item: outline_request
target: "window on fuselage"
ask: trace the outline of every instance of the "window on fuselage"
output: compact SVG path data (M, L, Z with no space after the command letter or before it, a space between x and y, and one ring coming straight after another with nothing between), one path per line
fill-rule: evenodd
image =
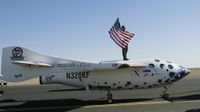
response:
M160 60L155 59L156 62L160 62Z
M154 68L156 66L153 64L149 64L149 68Z
M151 70L143 70L143 72L151 72Z
M173 69L173 66L172 65L168 65L169 70L170 69Z
M160 64L160 68L162 68L163 69L165 65L164 64Z

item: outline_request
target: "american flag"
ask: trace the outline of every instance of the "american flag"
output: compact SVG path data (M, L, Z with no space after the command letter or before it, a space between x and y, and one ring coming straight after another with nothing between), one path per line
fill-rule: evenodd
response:
M116 21L110 30L109 33L111 38L119 47L124 48L125 48L133 37L135 35L132 33L130 33L126 31L122 31L121 28L119 20L119 19L118 17Z

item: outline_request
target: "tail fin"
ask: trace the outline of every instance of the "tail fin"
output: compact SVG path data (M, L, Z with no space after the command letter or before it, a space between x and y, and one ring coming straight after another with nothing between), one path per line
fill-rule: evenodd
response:
M3 80L5 80L11 82L17 82L27 80L35 77L40 76L46 75L54 70L53 64L58 63L71 63L73 62L69 60L61 59L44 55L34 52L25 48L19 47L5 47L7 48L3 48L2 58L1 73L3 76Z

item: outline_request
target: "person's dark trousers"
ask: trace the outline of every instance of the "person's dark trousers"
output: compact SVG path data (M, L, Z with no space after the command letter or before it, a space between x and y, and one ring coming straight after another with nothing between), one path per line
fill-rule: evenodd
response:
M122 48L123 61L124 60L128 60L127 55L128 49L128 45L124 48Z

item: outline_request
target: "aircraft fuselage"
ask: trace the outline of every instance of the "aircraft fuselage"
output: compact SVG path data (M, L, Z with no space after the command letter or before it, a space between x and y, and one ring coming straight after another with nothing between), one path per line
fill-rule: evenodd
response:
M64 66L60 67L62 66L57 67L57 73L49 73L49 75L40 77L40 80L41 84L61 83L63 84L80 87L88 87L96 89L104 88L117 89L138 89L151 88L155 88L164 86L169 85L187 75L188 70L176 64L167 61L159 60L153 60L151 61L141 61L139 62L145 65L145 67L129 67L114 69L112 69L98 70L98 66L102 66L104 63L102 63L94 65L88 65L88 67L81 67L81 66L70 69L71 68ZM97 68L97 70L90 70L92 66ZM114 64L112 63L105 63L111 65L115 68ZM126 63L132 63L132 61L126 61ZM83 64L81 65L85 65L87 64ZM60 68L60 73L59 71Z

